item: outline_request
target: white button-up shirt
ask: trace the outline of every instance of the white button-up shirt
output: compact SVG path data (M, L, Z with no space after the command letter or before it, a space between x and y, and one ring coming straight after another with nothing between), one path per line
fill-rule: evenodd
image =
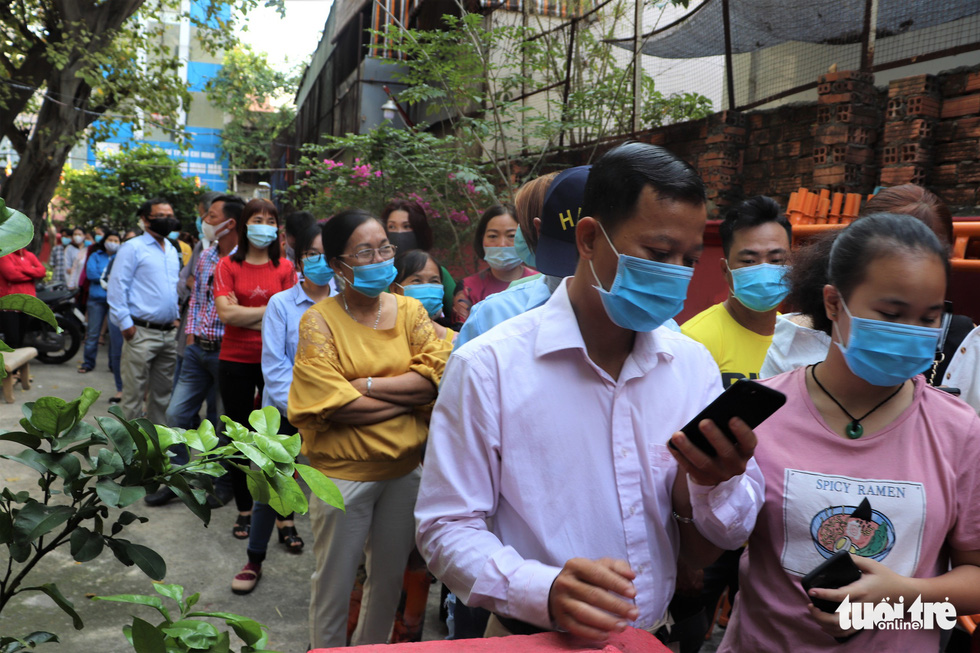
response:
M663 327L639 334L617 380L612 378L589 359L564 282L545 305L503 323L456 351L449 361L431 421L428 447L416 510L418 546L433 573L469 606L478 606L546 628L551 626L547 603L551 585L566 561L573 557L625 559L636 574L637 627L650 628L664 617L674 586L680 532L672 516L671 491L679 467L667 450L668 438L721 392L719 369L701 344ZM719 547L736 549L748 538L764 496L763 479L753 458L746 473L711 489L691 485L693 515L699 531Z

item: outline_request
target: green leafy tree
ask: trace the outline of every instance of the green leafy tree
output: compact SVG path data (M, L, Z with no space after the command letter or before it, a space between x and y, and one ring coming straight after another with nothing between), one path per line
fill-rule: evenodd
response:
M183 176L180 169L181 161L172 159L161 148L145 144L122 149L117 152L108 151L96 153L97 166L91 168L66 170L58 193L62 207L66 211L69 224L87 229L102 224L107 224L117 230L123 230L137 224L136 210L143 201L155 197L161 197L169 201L185 230L190 230L195 223L197 197L208 188L199 188L192 179Z
M43 218L70 150L88 134L96 141L127 123L171 129L179 109L189 107L190 95L178 72L182 62L168 37L175 28L175 19L181 16L182 0L5 0L0 3L0 38L4 45L0 53L0 135L8 138L20 157L17 166L0 187L0 195L27 214L42 233ZM197 31L201 47L213 53L234 45L237 32L219 17L229 8L244 13L263 0L195 0L199 10L188 16ZM264 0L265 4L281 4L282 0Z
M294 95L297 83L297 75L283 73L270 67L265 53L256 53L247 45L239 45L226 53L219 73L207 83L207 98L216 106L222 109L231 119L224 126L221 146L233 169L246 170L261 170L269 167L271 144L290 127L295 116L295 107L290 103L276 108L273 103L281 97ZM268 174L259 173L256 178L268 178Z
M453 136L439 137L427 132L414 132L395 128L386 122L365 134L326 138L323 145L304 147L300 162L292 168L296 180L283 197L289 205L311 211L320 218L326 218L346 208L362 208L377 215L392 198L404 198L419 202L425 210L435 235L436 247L446 253L447 262L472 268L472 261L459 256L478 217L486 207L499 201L486 167L464 148L460 140ZM343 154L342 160L333 158L338 152Z
M619 64L611 41L616 26L633 11L634 4L620 0L576 22L575 29L554 30L535 15L517 23L512 12L484 14L467 12L462 3L457 3L460 16L443 15L443 30L404 29L400 26L376 33L380 40L379 49L396 51L401 57L388 60L402 67L398 79L409 86L398 99L425 107L429 117L446 122L463 143L488 165L498 186L512 192L518 169L523 176L536 176L549 155L561 145L577 145L632 131L633 64ZM665 96L656 90L652 77L641 69L641 123L644 128L703 117L711 112L710 99L694 94Z

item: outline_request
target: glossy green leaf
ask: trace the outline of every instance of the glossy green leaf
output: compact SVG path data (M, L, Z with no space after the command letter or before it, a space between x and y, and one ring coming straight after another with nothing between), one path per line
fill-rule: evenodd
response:
M11 515L3 508L0 512L0 545L8 544L13 541L13 528Z
M177 496L204 524L206 526L210 523L211 513L210 507L206 504L206 495L203 489L192 489L184 478L178 475L173 475L170 479L169 486Z
M112 443L115 450L119 455L125 464L129 464L133 461L134 445L134 441L128 430L116 419L104 417L97 417L96 420L103 432L109 439Z
M191 432L158 425L157 428L157 434L160 447L164 450L166 450L175 444L182 444L187 442L187 434Z
M267 474L271 475L275 473L275 464L267 455L251 444L236 441L232 443L234 447L240 451L250 460L254 463Z
M167 653L166 638L165 634L149 623L137 617L134 617L132 627L131 634L134 648L141 653Z
M84 417L87 413L90 407L97 401L101 394L101 392L90 387L87 387L82 390L82 393L77 400L79 402L77 408L80 418Z
M184 588L180 585L176 584L154 583L153 588L158 594L171 599L181 605L183 601Z
M18 432L8 431L0 435L0 441L8 441L37 450L41 445L42 439L36 435L24 432Z
M0 257L28 246L32 242L34 231L32 222L26 215L12 208L8 209L0 198Z
M41 474L46 474L48 471L45 460L43 456L43 452L31 450L25 450L15 455L0 454L0 458L3 458L25 464Z
M295 467L302 478L310 488L313 494L329 505L339 509L344 510L344 499L339 489L333 481L318 470L310 466L303 464L296 464Z
M214 427L209 420L204 419L196 431L202 445L203 451L207 452L212 450L220 444L219 439L215 431Z
M101 478L96 484L96 491L100 499L107 505L113 507L122 508L132 504L146 496L146 489L142 486L123 486L111 479L105 478Z
M79 526L72 533L70 539L70 551L74 560L78 562L87 562L94 559L100 555L104 548L104 540L101 534L93 532L85 527Z
M269 504L271 499L270 486L268 480L259 470L250 469L246 471L246 480L249 491L254 500L262 503Z
M45 303L34 296L23 294L11 294L0 298L0 310L18 311L45 322L56 328L58 327L57 321L53 312Z
M91 475L98 476L114 476L124 471L124 463L120 455L115 451L104 448L100 449Z
M37 428L47 434L53 435L60 433L59 422L62 410L67 406L67 402L62 399L54 397L40 397L34 404L32 408L31 423Z
M79 459L74 455L66 453L60 454L41 454L41 459L45 461L48 470L67 481L75 480L81 473L81 464Z
M59 638L53 633L42 631L35 631L24 637L19 638L0 636L0 653L12 653L23 650L35 648L37 645L47 643L60 643Z
M254 438L254 444L257 448L268 456L272 461L283 463L292 463L295 457L290 454L281 443L272 437L265 436L260 434Z
M1 340L0 341L0 353L5 352L9 353L14 351L14 348L11 347L5 343Z
M217 628L209 622L186 619L181 619L167 626L160 627L162 631L171 637L175 638L189 647L198 649L207 648L217 640L220 634Z
M249 424L260 434L269 437L276 436L279 432L281 421L281 415L278 409L271 406L267 406L260 409L252 411L249 417Z
M25 503L31 499L29 491L21 491L16 493L12 492L7 487L3 487L0 491L0 496L9 501L16 503Z
M15 561L21 563L25 562L31 555L34 550L32 546L28 543L19 543L15 541L8 545L8 550L9 548L11 558Z
M35 501L31 501L23 506L17 513L13 520L14 543L29 544L68 521L75 512L70 506L47 506Z
M225 435L233 441L239 441L248 443L251 442L251 436L249 431L243 426L236 422L226 415L222 415L220 419L225 423Z
M21 591L38 591L47 595L67 614L72 618L74 628L80 631L83 627L83 623L81 618L75 610L72 602L65 598L55 584L51 583L47 583L39 586L25 588Z
M304 515L308 510L308 502L300 486L292 476L274 475L270 480L272 487L275 491L275 496L270 497L269 505L283 516L287 515L291 512L297 512Z
M282 445L293 459L294 460L301 453L302 442L301 435L297 433L282 441Z
M124 545L131 560L149 577L154 580L162 581L166 575L166 563L160 555L148 547L130 542L126 542Z
M135 563L130 556L126 545L129 541L115 538L107 538L105 542L119 562L126 566L131 566Z
M53 450L57 451L66 450L70 448L77 450L83 447L73 445L91 446L105 443L105 437L93 426L83 421L79 418L71 428L57 437L54 443ZM74 410L78 413L77 406Z
M97 596L93 597L94 600L114 602L141 605L155 608L169 623L170 619L169 613L159 596L147 595L123 594L118 595L102 596Z

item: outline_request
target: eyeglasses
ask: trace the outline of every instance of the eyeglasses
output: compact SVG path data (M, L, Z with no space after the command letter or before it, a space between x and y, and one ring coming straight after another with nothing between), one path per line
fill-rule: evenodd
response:
M303 256L304 263L312 263L316 264L325 259L325 255L320 253L311 253Z
M163 214L157 213L155 214L150 214L148 217L152 219L161 219L174 217L174 213L169 213Z
M395 254L398 248L394 245L389 244L378 248L367 248L359 250L353 254L342 254L341 256L355 259L363 263L369 262L374 258L375 252L383 260L391 259Z

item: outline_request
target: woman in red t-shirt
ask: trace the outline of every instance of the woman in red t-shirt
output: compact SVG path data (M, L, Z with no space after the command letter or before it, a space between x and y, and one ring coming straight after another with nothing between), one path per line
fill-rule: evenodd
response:
M247 426L249 415L256 406L255 397L261 394L264 385L261 364L262 339L261 326L267 303L272 296L295 285L297 280L293 266L286 262L280 266L279 218L276 206L266 199L253 199L247 203L237 225L238 249L221 260L215 271L213 292L218 315L225 327L219 358L218 386L225 414L235 421ZM245 473L234 467L230 470L239 515L232 533L237 539L248 539L253 499L248 491Z

